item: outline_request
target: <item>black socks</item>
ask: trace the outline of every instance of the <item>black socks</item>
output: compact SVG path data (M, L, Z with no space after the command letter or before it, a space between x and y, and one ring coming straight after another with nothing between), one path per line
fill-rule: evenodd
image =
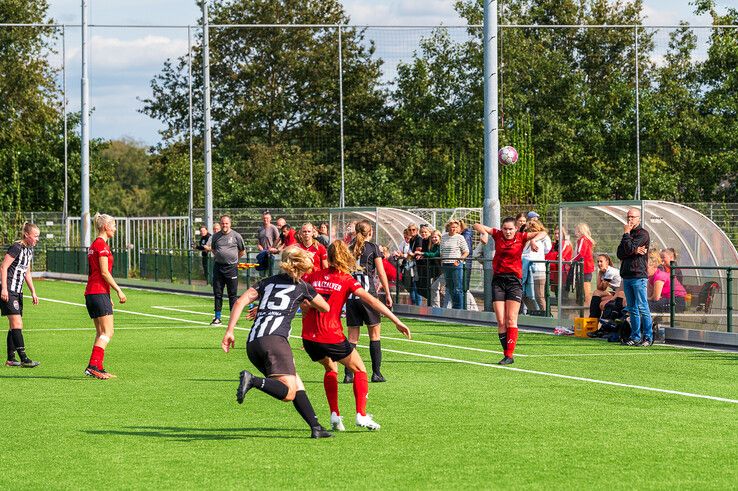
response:
M308 398L307 394L303 389L296 392L293 404L297 411L311 428L320 427L317 416L311 403Z
M498 335L503 351L507 349L507 332L503 332L505 333L498 333Z
M15 358L15 346L13 342L12 331L10 328L7 334L7 359L10 360L14 360Z
M287 396L289 390L287 386L278 380L267 378L253 377L252 382L252 387L257 389L281 401Z
M10 334L12 338L12 343L14 344L15 350L18 354L22 363L29 360L25 352L24 341L22 331L21 329L11 329Z
M378 375L382 372L380 372L382 358L381 347L381 343L380 339L375 341L370 341L370 355L372 366L372 373Z

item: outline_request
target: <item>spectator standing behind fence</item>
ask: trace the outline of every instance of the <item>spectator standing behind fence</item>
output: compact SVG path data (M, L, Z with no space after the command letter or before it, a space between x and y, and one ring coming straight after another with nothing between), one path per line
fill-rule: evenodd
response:
M282 251L286 248L297 243L296 234L295 230L291 226L287 224L286 219L281 217L276 220L276 225L280 233L279 238L279 242L277 246L278 250Z
M557 261L559 257L559 250L562 250L562 261L565 262L571 261L573 254L573 249L566 230L563 226L561 229L562 234L561 234L558 225L554 230L552 246L551 250L545 255L545 259L549 261ZM558 292L558 263L550 263L550 281L552 286L554 286L554 291ZM563 264L562 271L562 279L566 281L570 266L567 264ZM559 236L563 234L563 247L559 247Z
M620 273L623 280L623 285L631 327L630 338L624 343L629 346L641 345L647 347L653 343L652 322L648 301L647 286L648 278L646 253L650 245L650 235L641 225L641 214L638 208L630 208L627 213L623 236L617 250L617 256L621 261Z
M524 232L525 231L525 227L527 223L527 213L523 212L519 212L515 217L515 225L516 229L520 232Z
M222 230L213 234L206 246L206 251L213 253L214 257L213 279L212 283L214 295L214 317L210 325L222 325L221 317L224 287L228 290L229 308L232 310L238 296L237 292L238 286L238 261L245 253L245 244L240 234L231 229L231 218L227 215L223 215L220 220Z
M648 254L648 283L650 294L648 299L650 311L654 312L665 313L670 311L670 297L672 286L674 290L674 300L676 312L683 312L686 308L686 290L679 280L675 276L673 286L669 274L661 268L662 264L661 255L655 251Z
M210 283L209 274L209 270L208 266L209 258L208 259L209 253L205 250L205 246L206 246L211 236L208 232L206 225L201 225L199 231L200 229L200 236L197 243L195 247L197 250L201 251L203 272L206 283Z
M592 294L591 282L593 277L594 269L594 253L595 241L593 240L589 226L585 223L578 223L575 228L575 236L577 237L576 250L576 255L572 260L573 262L582 261L584 298L584 305L589 305Z
M317 230L318 234L316 238L317 242L318 242L322 245L327 248L330 242L329 232L329 228L328 223L322 221L319 225Z
M408 225L407 229L409 233L408 246L409 252L406 258L407 262L411 264L410 268L412 272L411 282L409 284L409 292L412 304L417 305L422 305L422 298L419 292L418 284L419 278L417 265L415 262L415 252L422 252L422 239L418 233L419 229L417 224L412 223Z
M465 239L460 233L460 223L456 220L450 220L447 224L448 232L442 236L440 245L441 255L441 261L446 284L446 293L450 296L452 303L452 308L457 309L463 309L463 277L464 259L468 256L470 252Z
M545 291L546 275L545 255L552 249L552 243L543 224L537 218L527 222L526 231L529 235L536 235L538 238L533 241L528 241L522 253L523 275L523 286L524 300L529 311L534 310L545 311L547 292ZM537 250L533 250L531 246L534 241L538 245Z
M418 258L425 258L428 264L428 273L430 282L429 305L436 308L441 307L440 290L445 284L445 279L441 271L439 259L440 259L440 254L441 232L437 231L432 231L430 238L430 243L428 251L416 254Z
M268 211L264 211L262 215L262 224L259 228L257 234L257 246L259 251L267 251L272 254L279 252L276 247L278 243L280 234L278 228L271 223L272 216Z

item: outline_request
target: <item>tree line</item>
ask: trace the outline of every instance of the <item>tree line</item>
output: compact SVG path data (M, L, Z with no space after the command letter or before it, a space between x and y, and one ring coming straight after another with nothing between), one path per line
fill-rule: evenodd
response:
M441 26L424 37L411 57L397 66L392 77L367 29L353 27L339 0L210 0L211 24L344 24L341 34L346 206L479 207L483 197L483 68L482 29L469 27L461 40ZM521 153L520 163L501 170L500 189L502 203L632 199L635 189L635 50L634 29L540 29L500 29L501 91L500 145L513 144ZM317 207L338 205L340 186L338 31L334 28L223 28L210 30L214 202L217 207ZM638 79L640 90L641 198L679 201L738 201L738 29L712 29L705 57L696 56L698 38L686 24L670 32L667 53L658 63L654 58L654 29L638 29ZM63 140L59 89L47 57L54 34L48 29L0 28L0 204L3 210L62 210ZM167 60L150 82L151 94L142 100L140 111L164 124L160 143L151 148L130 140L94 140L91 145L91 208L125 215L186 213L189 193L188 60L186 56ZM500 0L501 24L643 24L642 1L574 0ZM196 39L193 62L195 141L195 204L203 203L201 38ZM0 7L0 22L49 22L46 0L6 0ZM69 167L70 213L79 212L79 160L78 113L70 118ZM697 0L694 12L710 14L714 25L738 24L738 9L718 9L712 0ZM470 25L482 23L483 1L459 0L454 7Z

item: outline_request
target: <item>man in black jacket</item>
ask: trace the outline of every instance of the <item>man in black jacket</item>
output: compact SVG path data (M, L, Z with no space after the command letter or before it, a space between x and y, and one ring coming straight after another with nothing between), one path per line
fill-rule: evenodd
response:
M641 225L641 214L638 208L630 208L627 213L623 236L617 250L617 256L621 261L620 273L623 280L623 288L626 299L631 327L630 337L625 344L631 346L639 345L647 347L653 343L652 320L648 304L647 285L648 280L647 265L647 252L650 245L650 235Z

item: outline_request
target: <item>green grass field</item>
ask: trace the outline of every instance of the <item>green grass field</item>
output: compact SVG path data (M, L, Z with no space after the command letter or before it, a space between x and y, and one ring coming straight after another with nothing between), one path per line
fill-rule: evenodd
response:
M368 410L383 427L376 433L353 427L354 404L351 386L340 384L340 402L348 430L331 439L310 440L308 429L290 404L280 403L257 391L250 391L242 407L235 402L238 371L251 367L244 353L246 331L237 331L237 350L225 355L219 347L224 328L208 327L211 300L201 297L127 290L128 302L115 314L116 332L106 354L106 368L119 378L103 381L83 377L95 331L83 305L83 284L37 280L41 305L25 307L25 335L28 354L43 363L36 369L6 368L0 370L5 424L1 438L0 481L4 488L59 489L159 488L456 489L584 488L735 489L738 482L738 354L655 346L649 349L629 348L597 341L521 333L515 365L508 369L493 365L501 356L496 334L491 328L409 320L416 342L406 342L390 323L385 326L383 372L389 382L370 385ZM292 339L297 368L323 424L328 425L328 409L322 385L322 367L312 362ZM368 365L367 339L360 350Z

